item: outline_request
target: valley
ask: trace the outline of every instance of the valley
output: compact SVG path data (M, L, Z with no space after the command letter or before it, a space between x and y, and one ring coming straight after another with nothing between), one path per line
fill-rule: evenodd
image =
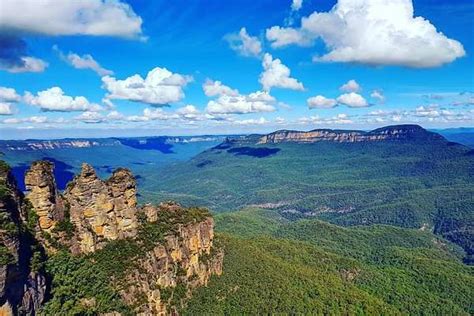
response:
M139 311L177 313L184 315L215 314L299 313L304 314L471 314L474 283L473 259L474 169L472 149L417 126L400 126L383 127L375 132L346 131L278 132L267 135L198 138L188 142L159 138L146 142L134 139L95 146L71 147L68 140L63 147L4 150L3 158L13 164L2 199L7 199L15 192L20 227L29 227L29 237L19 234L20 245L29 244L33 252L23 259L11 261L12 248L1 249L4 266L21 270L24 278L33 278L42 284L33 305L15 307L19 293L7 298L14 308L41 309L46 316L61 313L74 314L89 309L93 314L114 311L125 315ZM24 201L12 182L14 177L27 195ZM108 155L108 146L114 146L114 156ZM131 171L118 168L120 164L130 166ZM30 261L29 267L22 266L24 260ZM5 212L12 205L4 204Z

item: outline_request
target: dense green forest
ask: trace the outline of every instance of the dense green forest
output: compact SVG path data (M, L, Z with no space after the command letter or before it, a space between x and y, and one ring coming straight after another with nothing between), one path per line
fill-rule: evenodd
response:
M225 248L224 273L221 277L212 279L208 287L202 288L195 292L184 314L260 314L277 313L300 314L384 314L388 315L407 314L469 315L474 312L472 301L474 285L474 269L462 263L459 258L461 251L457 246L438 238L430 232L377 225L369 227L344 228L312 219L295 222L290 222L276 214L265 210L246 209L216 216L219 238Z
M176 163L151 175L155 189L154 194L146 198L155 200L172 199L188 205L206 205L216 212L234 210L247 206L255 206L275 210L281 215L291 220L310 218L316 218L344 226L382 224L411 228L421 228L433 231L464 247L466 254L466 262L471 262L474 251L473 239L474 213L474 156L470 148L436 138L437 139L349 143L322 142L306 144L288 143L257 145L246 141L228 142L206 151L187 162Z

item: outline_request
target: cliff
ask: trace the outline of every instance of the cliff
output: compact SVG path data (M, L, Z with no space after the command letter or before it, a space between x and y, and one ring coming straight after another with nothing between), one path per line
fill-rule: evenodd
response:
M43 289L51 287L51 295L43 309L46 314L68 313L68 309L76 312L82 310L95 313L131 313L147 315L157 315L176 314L186 303L195 287L206 285L212 275L221 275L222 269L223 251L213 245L214 235L214 222L207 209L185 208L173 202L162 203L158 205L147 204L143 206L138 206L136 180L128 169L118 168L107 181L100 179L91 165L83 164L81 171L68 185L63 193L58 191L53 174L53 163L41 161L32 164L25 177L28 203L34 216L22 216L17 210L18 224L28 223L31 231L31 238L38 241L46 250L48 259L41 262L50 274L50 285L42 279ZM61 288L62 293L70 292L66 298L55 296L55 288ZM37 309L44 300L44 296L34 301ZM13 288L13 284L6 284L6 292ZM110 293L109 299L103 300L104 292ZM11 243L6 239L1 241L6 247ZM120 304L111 299L115 295L119 298ZM38 294L27 291L31 297Z
M91 166L83 163L81 172L68 185L64 193L64 197L69 208L71 222L74 226L77 242L72 247L73 252L92 252L103 247L106 241L134 237L137 232L137 215L136 180L128 169L117 169L107 181L100 180Z
M393 126L389 126L373 130L368 132L362 131L339 130L323 129L318 129L306 132L302 131L294 131L284 130L278 131L259 137L257 143L261 144L290 142L311 143L324 141L337 142L365 142L382 141L411 140L415 139L422 140L431 140L436 139L440 140L444 139L441 135L430 132L417 125L397 125Z
M37 263L43 254L43 249L33 240L31 227L26 224L31 219L28 206L22 194L18 189L15 181L7 165L0 161L0 307L0 315L33 315L37 313L44 300L46 291L46 279Z

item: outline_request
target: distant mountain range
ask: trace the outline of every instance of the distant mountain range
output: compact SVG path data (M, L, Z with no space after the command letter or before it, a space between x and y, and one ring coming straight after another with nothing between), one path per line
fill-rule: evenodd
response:
M296 142L336 141L341 142L375 141L389 138L398 139L415 135L430 135L434 137L438 134L443 136L450 141L457 142L474 148L474 128L458 128L426 130L417 125L402 125L404 130L397 130L399 125L380 128L372 131L354 130L347 130L317 129L309 131L281 130L265 135L258 134L250 135L212 135L190 136L164 136L142 137L98 138L80 138L46 139L6 140L0 140L0 151L21 150L43 150L67 148L83 148L117 146L123 145L139 149L160 150L162 149L166 151L166 144L176 144L183 143L223 141L227 138L234 139L254 139L258 138L261 143L274 143L291 141ZM416 131L422 132L421 129L427 133L416 134Z

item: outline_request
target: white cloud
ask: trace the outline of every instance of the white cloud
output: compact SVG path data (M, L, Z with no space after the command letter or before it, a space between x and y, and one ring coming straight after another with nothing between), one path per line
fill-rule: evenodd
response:
M207 79L203 86L204 91L207 96L219 96L215 99L209 101L206 108L206 112L211 115L230 114L242 114L262 112L272 112L276 110L274 105L276 101L267 91L258 91L245 95L241 95L238 91L227 86L218 81L214 81Z
M108 92L106 99L121 99L145 103L158 106L166 105L173 102L178 102L184 98L184 94L183 89L188 83L192 81L192 77L171 72L165 68L156 67L148 73L145 79L137 74L120 81L110 76L106 76L102 78L103 86Z
M203 84L203 88L205 95L210 97L215 96L225 95L230 96L236 96L240 95L238 91L227 86L222 84L222 82L218 81L214 81L210 79L206 79L205 83Z
M28 0L2 0L0 15L0 28L22 33L33 33L52 36L65 35L80 35L111 36L129 38L136 38L140 36L142 31L141 29L142 19L134 13L131 7L127 4L118 0L88 0L84 1Z
M49 64L40 59L32 57L25 56L21 56L23 57L20 57L21 61L20 63L12 65L6 66L7 65L2 65L1 64L0 69L5 70L11 73L37 72L43 72Z
M360 85L353 79L351 79L346 83L342 85L339 89L344 92L359 92L361 89Z
M266 53L263 58L262 64L264 71L260 75L259 81L262 85L264 91L270 91L272 87L289 89L294 90L304 90L303 84L294 78L290 77L291 73L290 69L286 65L282 64L280 59L274 59L270 54Z
M79 115L74 118L76 120L86 123L92 124L101 123L105 121L104 116L97 112L86 111Z
M298 119L298 123L305 125L311 124L322 125L333 125L350 124L355 123L351 120L347 114L342 113L332 117L324 118L318 116L302 117Z
M121 113L117 111L111 111L106 115L106 119L108 120L115 121L120 121L125 119L127 117Z
M461 43L447 37L436 29L430 22L422 17L415 17L412 0L339 0L330 12L314 12L308 17L302 18L301 28L295 29L302 35L298 37L293 35L294 41L281 40L277 37L272 39L274 47L287 45L291 43L299 45L320 38L324 41L329 52L322 56L316 56L313 60L317 62L347 62L374 65L396 65L417 68L424 68L437 67L450 62L466 54Z
M81 96L73 97L65 95L62 89L58 87L53 87L43 91L38 92L36 96L28 92L25 94L24 99L27 104L39 107L43 111L58 111L62 112L79 111L98 111L102 109L99 105L94 103L90 103L85 97Z
M266 92L257 91L248 95L243 95L233 96L223 95L216 99L208 102L206 109L207 113L214 114L241 114L263 112L271 112L275 111L274 104L276 100Z
M291 8L293 11L297 11L301 9L303 2L303 0L292 0Z
M258 118L260 119L253 119L237 120L233 120L232 123L238 125L263 125L269 123L269 121L263 117Z
M307 103L309 108L333 108L337 106L337 102L335 99L327 98L321 95L316 95L318 96L312 97L307 99Z
M302 32L296 29L289 27L287 28L278 26L274 26L266 30L266 39L271 42L271 48L279 48L287 46L292 44L296 44L300 46L310 46L313 41L302 33Z
M383 103L385 102L385 97L382 91L380 90L373 90L371 94L370 93L370 97L377 100L378 102Z
M192 120L199 120L203 119L203 115L202 114L195 106L191 105L187 105L185 106L180 108L176 110L176 113L180 116L185 119Z
M21 100L21 96L12 88L2 87L0 85L0 101L11 102L18 102Z
M48 118L45 116L30 116L32 117L20 118L12 118L6 119L2 121L5 124L10 124L29 123L40 124L48 122Z
M77 69L89 69L94 71L100 76L112 75L113 71L103 68L90 54L86 54L82 56L80 56L77 54L70 52L66 55L55 45L53 48L56 52L57 51L61 59L62 59Z
M13 107L10 103L2 102L0 100L0 115L12 115L13 113Z
M244 56L251 57L258 57L262 51L262 47L261 43L257 37L251 36L248 34L246 28L242 27L238 34L228 34L225 38L229 43L230 47L235 51Z
M339 104L345 105L349 107L359 108L362 107L366 107L370 105L368 103L363 96L354 92L343 94L336 99Z

